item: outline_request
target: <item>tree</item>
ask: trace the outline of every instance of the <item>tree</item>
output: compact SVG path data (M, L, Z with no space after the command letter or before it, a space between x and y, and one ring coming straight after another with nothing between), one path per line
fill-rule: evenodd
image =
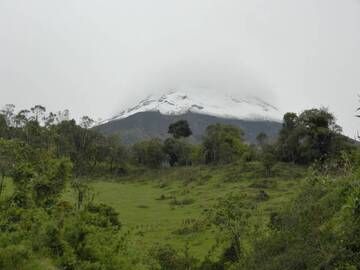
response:
M308 164L316 160L322 161L330 157L338 154L344 149L345 145L344 137L341 134L341 128L336 124L335 117L325 109L321 108L322 109L316 109L306 110L298 116L293 113L289 113L285 114L283 127L280 133L278 144L278 147L280 158L285 161L292 161L297 163Z
M190 163L191 155L191 146L183 140L171 138L169 138L165 140L164 145L164 150L165 154L167 154L170 166L181 165L187 165Z
M147 146L147 142L146 141L142 141L133 145L131 149L132 155L133 158L135 162L142 165L146 165Z
M7 138L9 134L9 127L8 127L6 119L4 115L0 114L0 138Z
M26 124L23 129L26 139L25 139L28 144L35 146L45 146L46 144L46 131L41 127L39 122L35 120L31 120L26 123Z
M169 134L172 134L173 137L178 139L179 138L184 137L184 138L188 137L192 135L192 132L187 121L185 120L180 120L170 125L168 131Z
M43 117L46 111L46 108L44 106L40 105L36 105L30 109L33 114L32 119L32 120L38 122L39 124L42 119L43 121Z
M267 177L270 177L272 173L272 169L273 167L276 163L276 156L270 151L264 151L261 156L261 160L265 169L265 173Z
M4 188L4 182L6 177L11 177L16 187L17 184L21 188L27 184L22 182L29 174L25 173L24 174L25 170L21 170L21 167L25 167L29 166L33 167L33 165L30 165L30 161L34 164L39 163L36 151L27 145L22 142L18 140L8 140L0 138L0 195ZM27 165L24 164L27 163Z
M93 200L93 195L89 186L80 179L78 178L77 178L72 181L71 186L72 187L75 194L76 200L76 206L77 210L81 210L85 203L86 204L90 204Z
M116 167L125 163L126 155L126 151L125 146L121 145L119 136L115 135L107 137L106 140L106 147L108 151L108 152L107 156L110 167L110 172L112 173Z
M103 155L105 137L92 129L85 129L76 124L75 120L68 121L63 121L49 128L52 130L56 151L58 157L69 157L73 163L76 177L89 173L94 169L100 159L104 160L104 153Z
M80 121L80 126L85 129L88 129L92 127L95 121L91 118L88 116L83 116Z
M3 139L0 139L0 198L5 188L5 178L10 175L10 172L15 162L17 145L15 145L12 141L8 141Z
M0 112L5 118L8 127L13 125L13 120L15 108L15 105L11 104L6 104L2 110Z
M203 143L203 146L205 158L205 163L228 163L233 161L241 156L245 152L246 148L242 138L243 134L241 130L233 126L229 125L215 124L216 125L211 125L207 128Z
M56 123L57 115L55 113L51 112L45 117L44 116L45 126L45 127L49 128L51 126Z
M41 174L34 179L33 187L34 201L38 206L47 208L55 205L65 188L66 184L70 178L71 174L72 165L69 160L64 158L60 159L55 159L47 157L43 162L42 166L43 166Z
M214 207L210 212L210 219L211 223L218 227L220 231L225 238L229 242L229 247L225 251L223 255L225 261L235 263L233 262L238 262L243 254L243 247L242 243L244 234L246 230L253 206L248 203L245 196L231 193L231 194L219 199L217 203Z
M152 139L148 141L143 141L134 145L132 148L133 155L135 160L140 164L147 166L151 168L160 168L165 159L165 154L163 150L163 146L161 140L159 139Z
M54 120L58 123L60 123L64 121L69 121L70 119L70 113L68 109L67 109L63 111L58 111L56 114L56 120Z
M288 131L289 130L293 130L297 125L298 121L298 117L296 113L289 112L285 114L283 118L283 126L284 130Z
M163 162L165 157L163 150L162 144L160 140L158 139L153 139L148 142L148 143L146 151L146 161L147 165L153 168L159 168Z
M22 111L18 112L14 118L15 126L19 128L20 127L24 127L28 122L29 120L29 116L28 118L30 111L28 110L20 110Z
M191 151L189 144L185 142L182 138L186 138L190 136L192 132L187 121L185 120L180 120L170 125L168 129L168 134L172 134L173 138L169 138L165 140L164 145L164 151L168 158L170 166L181 165L187 165L190 159Z

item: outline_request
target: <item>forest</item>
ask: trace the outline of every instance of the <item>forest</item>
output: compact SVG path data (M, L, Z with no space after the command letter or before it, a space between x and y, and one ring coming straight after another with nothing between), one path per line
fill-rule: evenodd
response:
M42 270L46 269L87 270L145 269L158 270L287 269L291 270L314 269L360 269L360 150L357 142L343 135L334 115L324 108L313 108L298 114L291 112L284 114L282 128L276 139L271 139L264 133L258 134L256 145L245 142L243 131L230 125L215 124L208 127L200 145L190 143L191 129L187 121L178 121L169 126L167 140L151 139L127 146L116 136L106 136L98 132L91 117L83 116L79 122L69 118L69 111L54 113L39 105L18 112L14 105L8 104L0 111L0 270Z

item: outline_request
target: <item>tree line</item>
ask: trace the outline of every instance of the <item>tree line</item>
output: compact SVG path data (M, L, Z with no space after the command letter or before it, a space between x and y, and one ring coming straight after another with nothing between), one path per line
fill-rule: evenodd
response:
M142 166L155 169L163 167L186 166L201 164L210 164L214 165L230 163L236 160L259 160L264 164L267 174L271 174L271 166L278 161L307 165L316 161L322 163L327 160L338 156L341 151L350 150L351 142L341 134L341 128L336 124L335 117L325 109L315 109L307 110L298 115L294 113L288 113L284 115L282 128L276 141L271 141L264 132L257 136L257 145L250 145L245 142L243 131L233 126L217 124L211 125L207 128L200 145L192 145L187 138L192 134L189 124L183 119L169 126L169 138L163 141L156 138L142 141L131 146L123 145L119 136L106 136L98 132L93 127L94 121L86 116L82 117L78 123L74 120L69 118L69 111L54 113L47 113L45 106L37 105L28 110L15 111L15 105L6 105L0 112L0 138L11 140L19 140L36 149L45 149L58 157L68 157L73 164L74 175L79 176L91 174L108 174L121 175L130 170L132 166Z

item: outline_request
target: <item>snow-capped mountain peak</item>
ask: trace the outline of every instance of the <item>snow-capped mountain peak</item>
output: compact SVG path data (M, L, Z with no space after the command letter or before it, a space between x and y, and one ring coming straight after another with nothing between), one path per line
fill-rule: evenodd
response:
M157 111L165 115L181 115L189 112L202 114L225 118L229 118L249 120L272 120L279 121L281 118L281 114L276 107L256 97L237 97L225 94L219 92L211 93L207 91L193 91L189 92L185 91L171 91L161 95L151 95L134 106L121 112L105 122L126 118L137 113L151 111Z

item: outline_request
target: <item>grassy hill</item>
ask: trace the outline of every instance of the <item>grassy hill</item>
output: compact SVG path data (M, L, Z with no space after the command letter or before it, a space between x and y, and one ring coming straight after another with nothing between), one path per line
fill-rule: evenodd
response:
M142 173L114 179L103 178L86 179L96 202L107 204L115 208L126 231L130 233L129 239L136 249L146 252L153 247L159 244L170 244L181 251L188 244L193 255L202 260L216 243L218 231L214 228L206 224L207 214L218 200L231 193L244 195L245 199L256 204L257 208L255 219L266 221L272 212L276 212L293 199L300 189L306 169L288 164L278 164L274 169L274 176L270 178L263 177L262 167L258 162L246 164L236 164L210 167L205 166L173 168L158 170L148 170ZM76 196L69 188L64 196L65 200L74 201ZM4 197L10 196L14 187L8 179ZM263 194L269 195L265 199Z
M197 257L203 259L211 248L216 242L216 230L206 224L206 217L207 213L219 199L231 193L246 195L245 199L258 205L257 216L267 220L271 213L277 211L285 204L294 198L300 188L305 173L304 169L290 165L279 164L274 170L276 176L269 178L263 177L262 167L256 162L243 167L239 163L225 166L209 167L204 166L176 168L148 171L144 173L116 179L88 179L91 188L95 195L95 200L114 207L118 212L125 228L130 231L131 239L136 247L145 250L157 245L167 243L181 250L189 243L191 253ZM73 200L73 194L69 191L66 195L66 199ZM268 194L268 198L261 197L263 193Z
M103 203L111 206L119 213L122 229L112 234L112 238L121 238L126 247L124 256L133 269L173 269L171 268L151 268L153 249L164 247L161 253L155 253L155 262L178 262L182 270L182 260L190 255L196 266L208 260L215 262L222 260L223 256L231 256L229 249L229 239L223 238L227 235L210 221L209 217L213 210L217 211L219 206L218 202L231 194L239 196L238 204L248 203L254 206L241 237L243 262L252 269L304 269L303 265L310 265L310 269L318 269L317 265L330 265L336 260L351 268L322 268L326 269L356 269L351 267L358 264L358 243L359 187L358 174L320 175L310 169L286 163L278 163L274 166L272 177L264 177L264 167L258 162L238 162L222 166L204 166L184 167L155 170L143 170L118 178L92 178L82 179L90 188L91 196L99 206ZM40 253L41 257L33 257L25 270L36 269L57 269L58 262L53 260L51 256ZM60 205L71 205L77 200L73 189L69 187L62 196ZM0 199L4 200L13 194L12 180L7 179L5 192ZM17 247L16 253L1 256L13 259L25 252ZM203 269L215 269L202 265ZM176 255L172 253L172 249L176 250ZM12 252L8 247L5 252ZM316 252L320 247L322 252Z

